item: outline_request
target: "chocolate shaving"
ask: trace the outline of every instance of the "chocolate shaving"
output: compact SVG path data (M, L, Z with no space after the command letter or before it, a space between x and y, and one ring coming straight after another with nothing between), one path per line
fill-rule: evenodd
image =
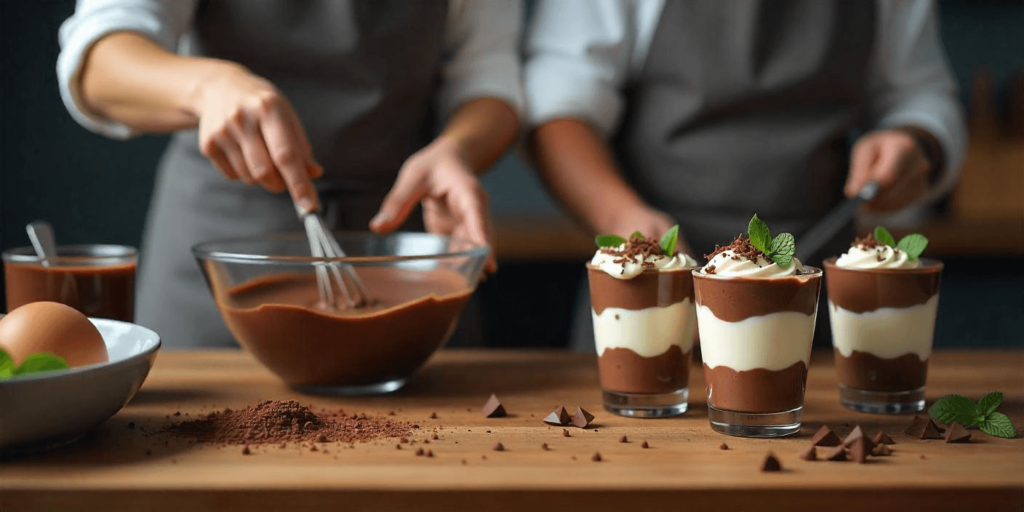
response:
M773 454L769 452L762 463L760 469L763 472L778 472L782 471L782 467L780 462Z
M814 445L810 445L801 453L799 457L803 460L808 461L817 461L816 447Z
M483 407L482 410L485 417L490 418L505 417L507 414L502 404L496 395L493 393Z
M967 429L957 422L952 422L949 427L945 435L945 443L967 443L971 440L971 435Z
M590 424L595 417L587 411L580 407L578 407L576 412L572 419L572 424L577 427L581 428L585 428L590 425Z
M828 425L823 425L815 434L812 438L811 442L812 446L827 446L825 447L839 446L842 442L832 429Z
M555 426L566 426L572 423L572 419L564 407L558 407L543 419L543 422Z
M872 441L876 444L882 444L889 445L896 444L893 438L885 432L880 431L873 437Z
M640 238L638 237L627 240L622 250L617 247L605 247L600 249L600 252L613 256L613 263L623 265L628 262L641 264L644 268L654 268L654 263L646 260L651 256L666 256L660 246L659 241L653 238Z
M880 246L884 248L886 246L878 242L874 236L874 232L870 232L862 237L856 237L850 247L859 247L863 249L868 249L875 248Z
M710 254L705 255L706 259L710 262L714 257L723 252L728 251L732 251L735 257L744 257L755 263L762 257L767 261L772 261L767 255L752 245L749 239L744 235L740 234L727 246L721 246L717 245L714 251ZM710 267L711 271L707 267L704 273L713 273L713 267Z

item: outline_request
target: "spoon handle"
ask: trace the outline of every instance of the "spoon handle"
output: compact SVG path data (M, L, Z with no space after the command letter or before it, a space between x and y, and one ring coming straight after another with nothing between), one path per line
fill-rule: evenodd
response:
M51 224L46 221L38 220L30 223L26 226L26 230L30 239L32 245L42 260L43 266L49 266L48 258L56 256L56 243L53 229Z

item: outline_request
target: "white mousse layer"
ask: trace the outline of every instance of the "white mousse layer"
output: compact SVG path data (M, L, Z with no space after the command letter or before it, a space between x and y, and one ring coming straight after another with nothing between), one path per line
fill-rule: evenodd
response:
M808 364L811 348L816 316L787 311L752 317L736 322L731 322L720 319L707 306L698 306L696 310L703 362L711 368L723 366L739 371L762 369L773 371L785 369L799 362Z
M674 345L679 346L684 353L692 349L695 324L694 305L688 297L682 301L665 307L656 307L639 310L631 310L607 307L599 315L592 310L597 352L600 357L607 348L628 348L643 357L654 357L665 353Z
M865 352L884 359L893 359L908 353L914 353L923 361L929 357L932 348L938 300L938 293L924 304L903 308L881 308L874 311L859 313L848 311L829 302L834 347L845 357L850 357L854 350Z

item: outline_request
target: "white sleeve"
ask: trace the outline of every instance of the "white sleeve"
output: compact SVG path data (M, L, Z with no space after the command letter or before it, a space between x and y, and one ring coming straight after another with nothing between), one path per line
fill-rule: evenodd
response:
M74 14L63 23L59 32L60 53L57 62L57 71L60 93L66 107L75 120L90 131L116 139L126 139L136 135L135 131L126 125L108 120L86 110L82 103L79 88L79 77L84 60L93 44L111 32L128 31L138 33L152 40L169 51L174 52L181 37L191 26L196 0L78 0Z
M442 120L446 120L463 104L475 98L492 97L505 101L519 116L523 109L520 60L518 55L519 33L523 14L521 0L450 0L444 37L444 54L440 72L441 82L437 96L438 112Z
M622 92L626 84L635 39L632 6L627 0L540 0L536 3L534 16L526 36L524 78L527 101L527 118L532 128L556 118L571 117L587 121L605 138L614 132L620 120L624 102Z
M950 71L939 36L935 3L930 0L917 0L905 1L883 0L878 3L880 16L874 63L868 92L869 96L868 126L872 129L909 125L926 130L938 140L944 152L945 166L934 188L929 193L927 199L934 199L949 191L956 182L966 151L966 130L963 112L957 98L957 85Z

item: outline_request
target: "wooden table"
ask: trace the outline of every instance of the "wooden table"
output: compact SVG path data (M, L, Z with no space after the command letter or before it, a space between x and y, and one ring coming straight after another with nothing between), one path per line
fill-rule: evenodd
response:
M803 510L812 505L826 505L829 510L1024 510L1024 441L999 439L975 431L970 445L917 440L902 434L909 418L859 414L839 407L830 353L815 354L810 370L803 431L797 438L769 440L732 438L712 432L707 423L701 372L692 374L690 412L683 418L660 420L626 419L601 410L594 355L557 352L446 351L436 356L406 388L392 395L369 398L330 398L302 396L288 389L244 353L230 351L162 352L150 377L134 401L85 440L61 450L0 463L0 511L43 510L304 510L315 508L342 510L634 510L646 505L683 507L708 505L727 510ZM412 449L396 450L394 439L310 452L306 446L262 447L243 457L241 447L218 448L187 443L143 431L221 407L239 408L262 398L296 398L308 403L376 415L395 410L398 418L422 425L415 438L422 440L436 426L442 438L429 444L435 458L416 457ZM937 352L931 362L928 401L951 392L976 398L993 389L1007 394L1003 409L1021 430L1024 425L1024 352ZM858 423L872 435L881 428L896 437L895 454L866 463L805 462L796 457L822 422L845 434ZM580 405L596 413L596 429L572 429L570 439L540 421L557 404ZM491 392L497 392L511 416L486 420L479 411ZM758 466L768 451L776 453L786 470L781 473L761 473ZM508 451L491 450L498 440ZM590 460L599 451L604 461Z

